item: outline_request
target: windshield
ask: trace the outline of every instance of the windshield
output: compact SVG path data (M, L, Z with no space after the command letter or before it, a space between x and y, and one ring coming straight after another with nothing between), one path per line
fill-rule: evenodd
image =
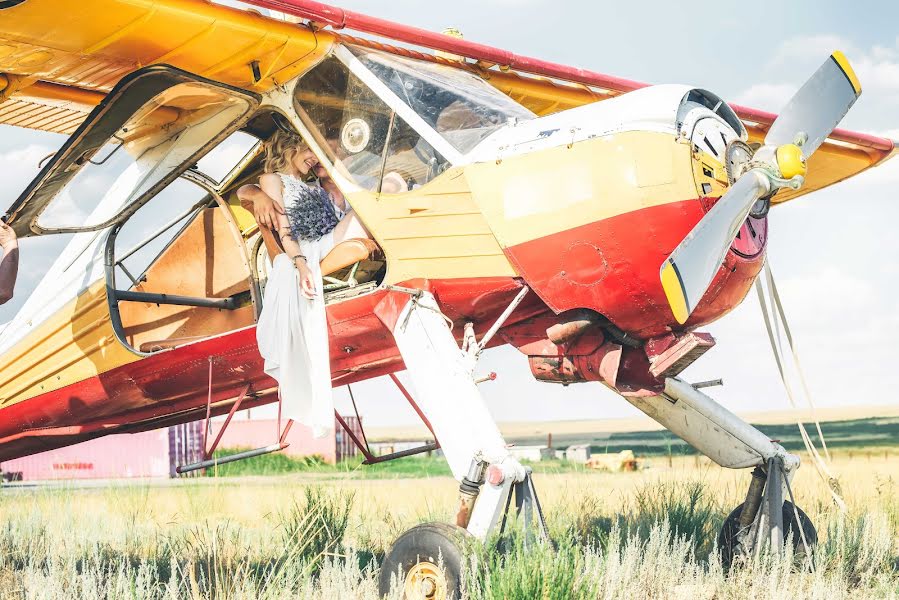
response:
M390 193L401 193L425 184L449 167L447 159L433 148L423 136L407 123L339 60L333 56L329 56L301 78L296 87L294 98L295 109L325 153L328 160L346 177L362 188L373 192Z
M394 93L459 152L465 154L498 128L511 121L533 119L535 115L481 78L465 70L431 62L410 59L357 46L349 46L354 55Z

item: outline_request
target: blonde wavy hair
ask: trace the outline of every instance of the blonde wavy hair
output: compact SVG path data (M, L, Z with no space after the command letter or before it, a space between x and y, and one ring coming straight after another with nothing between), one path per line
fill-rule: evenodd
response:
M297 154L303 152L310 147L307 145L299 135L277 130L270 139L265 142L265 156L263 164L263 169L265 173L270 173L283 172L292 170L292 161Z

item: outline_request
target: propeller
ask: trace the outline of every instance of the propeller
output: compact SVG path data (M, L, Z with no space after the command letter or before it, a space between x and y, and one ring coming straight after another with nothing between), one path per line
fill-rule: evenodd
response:
M755 203L782 188L798 189L804 182L807 159L816 151L845 115L861 93L859 81L843 53L836 50L795 94L769 129L763 145L757 150L748 164L748 168L679 244L660 267L660 280L673 313L679 324L686 322L713 280L742 224L750 213Z

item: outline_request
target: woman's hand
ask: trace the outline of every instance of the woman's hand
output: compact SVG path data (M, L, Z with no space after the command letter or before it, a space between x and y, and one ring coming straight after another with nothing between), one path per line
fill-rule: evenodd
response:
M253 196L253 208L255 219L260 226L271 228L277 228L279 221L279 216L284 214L283 208L278 204L267 194L261 191Z
M0 222L0 247L5 253L18 247L17 238L15 233L12 228L5 223Z
M302 297L309 299L313 299L317 296L316 282L312 272L306 263L304 258L298 257L294 261L300 277L300 289Z

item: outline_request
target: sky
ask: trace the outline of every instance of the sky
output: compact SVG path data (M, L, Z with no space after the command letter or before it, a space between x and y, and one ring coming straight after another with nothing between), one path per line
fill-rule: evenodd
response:
M695 0L688 5L662 0L619 2L524 0L457 0L451 3L423 3L416 0L369 1L349 0L339 3L344 8L432 30L456 27L470 40L493 45L515 52L648 83L686 83L709 89L729 101L776 112L833 50L842 49L856 69L864 93L840 126L899 139L899 4L879 3L877 10L860 11L848 3L754 1L749 11L744 3ZM891 258L899 214L899 158L879 168L790 203L773 208L769 218L769 257L814 400L820 407L897 403L886 387L895 362L893 341L899 338L899 261ZM718 344L682 375L689 381L723 378L725 385L708 392L734 412L780 411L788 407L754 293L739 308L703 330L714 334ZM480 385L491 412L500 421L621 418L641 413L598 383L562 387L533 381L524 357L509 347L486 352L477 370L498 373L498 380ZM0 126L0 209L9 205L37 172L38 161L62 144L62 136ZM416 416L387 379L353 385L361 413L370 425L411 424ZM23 240L21 274L14 301L0 308L0 324L10 319L61 249L61 241L52 238ZM335 393L340 410L349 410L345 389Z

